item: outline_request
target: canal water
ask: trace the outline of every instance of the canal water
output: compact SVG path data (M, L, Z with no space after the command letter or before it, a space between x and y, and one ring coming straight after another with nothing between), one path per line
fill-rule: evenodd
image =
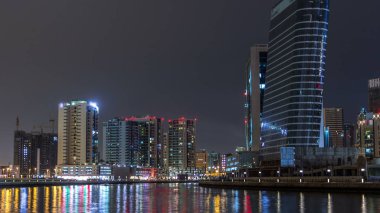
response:
M153 212L266 212L286 212L297 213L324 212L328 213L365 212L380 212L380 194L342 193L291 192L246 190L203 188L194 183L190 184L174 184L168 184L94 185L72 186L61 186L5 189L0 189L0 212Z

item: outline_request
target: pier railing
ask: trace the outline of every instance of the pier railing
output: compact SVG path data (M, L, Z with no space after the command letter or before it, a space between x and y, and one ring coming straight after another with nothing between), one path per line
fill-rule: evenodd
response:
M288 183L324 183L328 182L343 183L353 183L366 182L366 180L361 176L350 176L346 177L330 176L326 176L312 177L306 176L308 177L258 177L236 178L227 178L225 179L221 178L217 180L214 179L213 181L228 182L246 182L267 183L273 183L277 182Z

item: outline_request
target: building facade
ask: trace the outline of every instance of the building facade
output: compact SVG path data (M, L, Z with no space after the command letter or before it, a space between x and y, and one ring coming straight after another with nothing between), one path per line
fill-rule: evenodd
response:
M58 126L58 156L57 161L58 165L74 165L95 164L99 162L98 139L98 125L99 109L96 103L85 101L72 101L70 102L62 103L59 105Z
M380 113L380 78L375 78L377 79L370 79L368 85L368 92L369 98L368 100L369 112L378 113Z
M324 126L329 132L329 145L332 147L342 147L344 146L343 142L344 138L344 132L343 128L344 122L344 118L343 109L341 108L324 108Z
M246 146L247 150L251 150L258 151L259 149L261 129L261 116L263 109L263 103L265 87L265 80L267 65L267 61L268 45L265 44L255 45L255 46L251 48L251 57L248 64L245 75L246 87L245 93L246 101L245 105L246 111L245 123L246 141Z
M35 132L28 133L24 131L18 130L14 132L14 158L13 163L18 166L19 170L19 174L25 176L36 175L40 175L51 176L54 172L55 167L57 164L57 134L53 133Z
M371 112L367 112L363 109L360 113L358 117L357 128L357 145L360 149L362 154L364 154L368 159L379 158L380 156L380 114L375 114Z
M105 161L110 164L115 164L136 167L147 167L159 168L163 167L162 132L162 119L150 116L147 116L142 118L131 117L127 118L115 118L103 123L103 148L105 151Z
M194 170L196 161L195 155L196 149L196 119L187 119L183 117L178 119L168 121L169 125L168 134L169 156L169 168L177 171Z
M207 150L201 150L196 152L196 169L202 173L205 174L207 170L208 155L206 151Z
M344 134L343 135L343 146L346 147L355 147L356 143L356 126L353 124L345 123L343 129Z
M262 129L260 149L264 165L275 166L280 165L280 147L287 146L297 147L302 146L309 146L316 147L323 143L323 90L325 70L326 52L329 11L329 0L321 0L307 1L301 0L282 0L272 9L269 34L268 63L265 85L264 103L261 128Z

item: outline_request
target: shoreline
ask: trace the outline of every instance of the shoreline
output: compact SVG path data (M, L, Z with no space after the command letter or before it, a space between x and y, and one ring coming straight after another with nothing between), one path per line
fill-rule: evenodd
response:
M263 179L254 181L247 179L244 183L244 180L226 181L200 181L198 186L209 188L224 188L228 189L255 190L285 191L299 191L322 192L343 192L366 193L380 193L380 182L364 182L340 181L334 182L334 179L327 179L330 181L322 182L308 182L303 179L300 182L300 178L295 178L292 180L298 180L298 182L294 181L289 181L289 179L279 179L279 183L276 179L271 178L270 181L267 179Z
M81 185L108 185L127 184L139 184L152 183L156 184L169 183L197 183L200 181L167 181L163 180L151 181L47 181L43 180L35 181L23 180L25 181L18 181L0 182L0 189L3 188L8 188L29 187L39 187L56 186L60 186Z

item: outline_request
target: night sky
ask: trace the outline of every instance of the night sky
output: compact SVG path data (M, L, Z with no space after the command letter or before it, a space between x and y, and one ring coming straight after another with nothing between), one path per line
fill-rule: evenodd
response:
M249 55L250 45L267 42L270 9L278 0L213 0L209 1L147 0L138 1L134 0L107 1L89 0L58 1L44 0L22 0L16 1L6 0L0 2L0 101L0 164L12 163L13 137L18 114L22 129L29 131L35 126L47 125L50 118L57 118L58 102L74 99L84 99L98 101L100 108L101 122L116 116L142 116L147 114L171 118L182 116L198 119L198 147L221 152L231 152L237 145L244 146L244 79L244 69ZM353 122L360 108L367 105L367 79L373 77L380 77L380 14L378 10L380 2L368 0L364 3L352 0L336 0L331 2L330 28L328 42L325 94L325 106L338 106L344 108L347 121Z

